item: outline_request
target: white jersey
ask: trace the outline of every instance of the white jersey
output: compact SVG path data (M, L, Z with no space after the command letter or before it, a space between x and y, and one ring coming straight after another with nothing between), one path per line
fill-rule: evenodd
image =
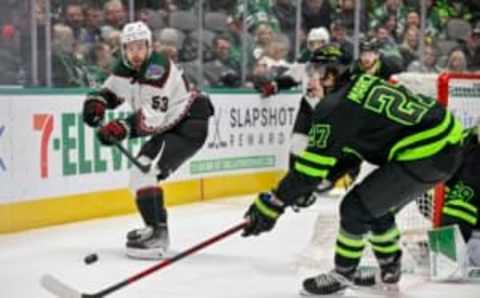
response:
M102 89L107 90L114 94L117 99L118 103L127 102L137 116L135 126L136 130L142 134L158 133L167 130L171 128L184 118L195 98L193 94L188 90L188 86L182 75L182 71L177 68L175 64L163 55L154 53L150 58L147 64L138 72L134 72L128 68L122 63L115 68L113 72L103 84Z

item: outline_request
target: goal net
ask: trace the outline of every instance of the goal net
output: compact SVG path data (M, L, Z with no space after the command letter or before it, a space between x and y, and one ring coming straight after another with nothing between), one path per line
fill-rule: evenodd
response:
M480 75L458 73L428 74L403 73L393 77L393 83L402 84L416 93L421 93L436 98L451 111L463 124L467 128L474 126L480 121ZM444 189L440 184L434 189L411 202L399 211L396 216L397 224L402 233L401 242L404 254L403 263L404 271L419 274L428 274L428 264L427 231L433 227L439 224L443 205ZM302 266L316 267L317 270L328 270L332 268L336 235L338 230L338 206L340 199L330 199L315 208L318 214L310 244L305 249L300 256L299 261ZM365 266L376 266L376 262L371 249L366 249L360 265ZM361 181L362 177L369 173L373 166L367 165L362 168L358 181Z

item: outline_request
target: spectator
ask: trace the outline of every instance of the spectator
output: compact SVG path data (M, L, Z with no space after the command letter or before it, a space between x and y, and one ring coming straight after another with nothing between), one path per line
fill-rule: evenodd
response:
M274 15L272 9L272 0L246 0L246 9L244 9L244 1L238 1L235 9L234 16L235 19L243 23L243 17L246 10L246 20L247 30L250 32L254 32L260 23L268 23L272 27L275 32L280 32L280 26L279 22Z
M165 53L167 57L168 57L175 63L179 63L179 48L182 48L183 41L179 35L178 31L173 28L166 28L161 30L156 37L156 39L153 44L154 50L155 51L160 53L161 52Z
M385 0L384 4L379 6L372 11L374 12L370 14L370 21L369 28L376 28L380 25L385 22L389 15L394 15L396 20L398 24L397 24L399 28L403 28L405 20L406 14L406 8L403 4L401 0Z
M450 18L461 18L469 22L472 20L472 13L468 3L471 1L455 0L436 0L434 8L437 12L441 20L442 26L446 26L447 23Z
M404 36L403 41L400 47L400 52L402 56L405 67L409 65L413 61L418 59L417 51L418 51L420 35L419 29L416 27L409 27L405 32Z
M148 25L148 26L152 31L156 30L161 29L166 26L165 25L165 17L167 16L165 12L152 10L153 9L144 8L140 8L142 9L137 10L137 15L136 19L143 22Z
M407 70L408 72L423 73L440 73L441 69L438 65L438 56L437 50L434 46L430 45L426 45L423 54L420 59L415 60L408 66Z
M106 31L102 32L102 37L105 42L110 46L112 54L113 54L115 58L120 58L120 47L121 43L120 39L121 35L121 32L117 30L108 30L110 31Z
M468 69L472 71L476 71L480 70L480 21L472 30L469 35L465 39L463 49L466 55L467 59L467 63Z
M18 42L16 42L17 35L16 28L9 24L5 25L1 28L0 47L0 59L2 67L0 74L0 85L9 84L7 85L22 84L22 86L25 82L25 78L19 78L20 70L20 58L18 55L19 51L19 47Z
M264 55L265 49L269 46L273 39L273 31L271 26L267 23L262 23L257 26L257 27L255 31L255 48L253 53L255 58L258 59Z
M276 0L272 8L272 13L279 22L280 24L280 29L283 33L290 34L294 35L296 27L296 7L292 1L288 0Z
M342 20L345 29L348 36L352 37L354 32L355 12L355 0L338 0L338 7L335 18L337 20ZM360 32L367 32L368 28L367 18L366 15L365 10L362 6L360 17Z
M113 58L112 51L110 47L107 43L103 42L98 42L93 48L92 54L93 58L93 63L86 67L86 72L88 83L89 88L96 88L100 87L110 74L113 62Z
M341 50L343 54L344 63L349 65L353 59L354 51L354 47L352 43L347 36L347 30L342 19L337 19L332 22L331 27L331 42L337 44Z
M304 32L309 32L313 28L322 27L329 28L331 23L331 18L335 12L328 0L306 0L302 2L302 14L303 26Z
M90 44L94 44L101 39L101 26L103 25L104 17L102 8L98 5L92 4L85 9L85 23L86 33L84 41Z
M427 20L426 29L426 34L435 37L440 38L445 37L446 31L442 25L441 17L440 16L435 8L435 0L423 0L426 1L427 14L426 16Z
M83 9L81 5L74 2L67 4L65 12L65 24L69 26L72 30L75 40L80 41L84 40L87 33L85 27L84 29L85 23L85 17Z
M120 0L111 0L104 4L104 10L106 26L107 28L112 29L121 30L127 19L126 9Z
M388 14L385 18L382 23L384 27L388 32L391 37L392 37L394 41L398 43L403 32L398 23L397 16L394 14Z
M255 60L253 55L255 46L255 38L247 31L247 35L242 37L243 34L242 21L243 20L230 16L227 21L227 30L224 34L228 35L232 45L231 52L231 57L237 66L235 67L239 72L242 64L243 54L243 43L245 42L247 66L247 68L253 67Z
M418 29L420 29L420 17L417 11L412 10L407 13L404 31L403 34L405 34L405 33L409 28L414 27Z
M455 48L449 53L446 66L446 70L452 72L463 72L467 71L467 63L466 56L462 49L460 48Z
M208 82L209 85L213 87L239 87L241 83L241 79L239 73L232 65L231 56L231 41L227 35L219 35L213 39L212 46L214 55L214 59L204 65L204 77Z
M53 40L52 47L53 51L52 60L52 79L55 87L83 87L88 85L86 77L86 73L81 61L78 60L75 54L75 40L73 30L68 26L58 24L54 26L53 33Z
M288 38L284 35L280 34L275 34L271 41L265 49L264 56L260 59L264 59L267 61L267 65L272 68L275 67L280 67L288 69L290 67L290 63L287 60L287 56L289 51L290 45Z
M384 56L391 57L397 60L399 64L403 64L402 57L398 46L388 30L383 26L379 26L375 31L375 37L377 40L379 44L379 50Z

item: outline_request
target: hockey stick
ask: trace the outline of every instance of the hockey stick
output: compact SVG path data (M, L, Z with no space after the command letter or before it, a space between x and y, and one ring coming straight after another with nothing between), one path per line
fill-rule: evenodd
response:
M139 162L120 142L114 142L114 144L127 158L133 164L142 172L146 174L147 173L148 173L150 169L150 165L144 165Z
M46 274L41 277L40 283L45 289L60 298L101 298L137 281L144 277L165 267L198 251L241 230L249 224L249 220L248 219L228 229L223 232L208 239L194 246L179 253L172 257L163 260L157 264L146 269L134 275L95 293L89 294L82 293L72 288L50 274Z

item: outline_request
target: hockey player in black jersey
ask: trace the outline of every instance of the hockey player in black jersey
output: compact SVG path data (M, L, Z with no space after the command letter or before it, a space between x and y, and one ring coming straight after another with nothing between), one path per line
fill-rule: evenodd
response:
M366 38L361 40L360 45L360 57L353 62L351 72L354 75L358 75L363 73L376 76L388 81L392 75L399 73L403 71L402 61L393 57L388 57L381 53L379 49L380 45L376 38Z
M457 224L468 247L467 256L467 265L480 267L480 151L479 132L480 126L466 131L466 135L464 143L464 159L462 164L454 176L445 183L446 189L446 196L442 210L441 226Z
M314 112L308 147L297 159L294 166L271 192L260 193L245 214L251 223L244 229L243 236L257 235L263 232L270 231L288 206L295 205L297 200L310 193L321 180L332 181L349 169L353 160L364 160L379 166L346 194L340 205L340 229L338 233L335 252L335 266L333 270L307 279L303 282L303 291L308 294L327 295L344 290L353 279L368 238L379 264L383 282L393 284L399 281L401 273L401 250L399 244L400 233L396 226L391 209L403 205L439 182L447 181L462 163L462 125L444 108L431 98L416 94L401 86L393 86L379 78L365 74L360 75L350 80L342 80L343 68L337 60L325 64L319 71L320 82L325 94Z

